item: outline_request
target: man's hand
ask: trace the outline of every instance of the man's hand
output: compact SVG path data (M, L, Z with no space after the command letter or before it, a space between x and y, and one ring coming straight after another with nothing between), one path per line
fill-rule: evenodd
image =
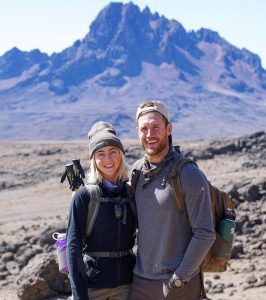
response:
M170 291L170 289L174 288L175 289L184 287L187 282L188 281L184 281L178 278L175 273L174 273L166 285L164 282L163 287L163 293L165 298L167 297Z
M174 273L170 279L168 283L169 288L180 288L184 287L187 282L177 277L178 276Z

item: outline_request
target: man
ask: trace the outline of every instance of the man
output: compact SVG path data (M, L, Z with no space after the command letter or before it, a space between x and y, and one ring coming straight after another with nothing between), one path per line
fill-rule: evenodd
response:
M200 299L201 290L200 265L215 239L215 232L213 224L210 198L207 179L194 163L186 163L181 170L180 179L186 206L185 213L179 210L171 193L168 177L175 161L179 159L181 155L174 151L172 144L172 126L169 120L166 108L161 101L149 101L140 105L136 113L137 129L140 143L145 152L144 163L137 181L135 192L139 228L138 237L138 250L131 295L131 300L159 300L163 299L176 300L193 300ZM138 163L137 161L133 167L133 172Z

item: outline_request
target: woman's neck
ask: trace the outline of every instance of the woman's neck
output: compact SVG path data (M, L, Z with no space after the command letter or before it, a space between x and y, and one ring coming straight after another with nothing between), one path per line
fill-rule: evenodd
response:
M118 185L117 181L111 181L108 179L104 179L103 181L104 185L108 187L109 188L117 188L118 186Z

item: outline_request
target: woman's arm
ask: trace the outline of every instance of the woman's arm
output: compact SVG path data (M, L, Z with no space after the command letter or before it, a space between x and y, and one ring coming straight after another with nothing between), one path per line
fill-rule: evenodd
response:
M88 293L87 278L83 261L82 252L83 244L83 240L85 233L85 228L87 216L88 209L89 195L85 186L74 194L71 202L67 230L67 258L70 278L72 293L75 300L88 300Z

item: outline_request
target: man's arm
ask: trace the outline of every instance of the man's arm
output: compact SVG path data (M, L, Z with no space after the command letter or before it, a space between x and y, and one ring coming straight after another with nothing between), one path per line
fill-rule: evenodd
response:
M216 237L213 222L210 195L208 182L204 174L199 170L197 166L191 163L186 163L182 169L180 178L182 187L185 194L185 200L186 208L193 235L184 255L181 263L175 272L176 275L183 280L190 280L195 272L200 266L209 249L215 240Z

